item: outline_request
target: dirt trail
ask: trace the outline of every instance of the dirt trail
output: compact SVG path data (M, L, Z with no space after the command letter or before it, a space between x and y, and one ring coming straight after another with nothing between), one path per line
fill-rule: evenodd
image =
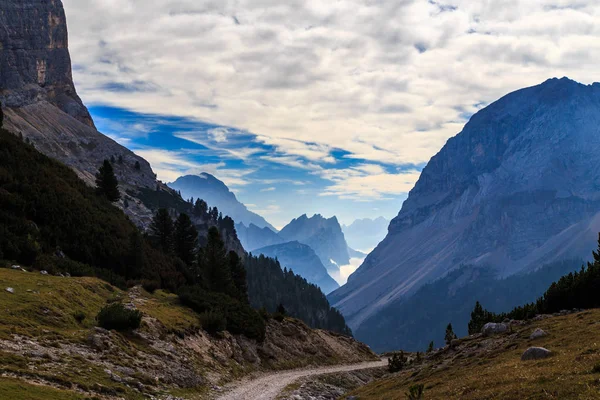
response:
M387 365L387 360L379 360L381 361L370 362L348 365L334 366L278 372L257 377L253 379L239 381L225 387L226 392L219 396L217 396L217 400L274 400L286 386L301 378L331 373L352 371L371 368L380 367Z

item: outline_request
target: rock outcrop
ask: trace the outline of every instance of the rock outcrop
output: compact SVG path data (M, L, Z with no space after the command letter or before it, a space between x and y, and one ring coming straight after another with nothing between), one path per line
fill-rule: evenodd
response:
M505 333L509 331L509 327L507 324L501 323L487 323L483 326L481 334L482 333L484 337L485 337L497 334Z
M550 357L553 353L547 349L540 347L530 347L522 354L521 359L522 361L526 361L544 359Z
M533 270L547 263L574 258L588 258L594 248L600 226L600 136L597 129L600 124L600 84L584 85L564 78L549 80L541 85L521 90L508 95L474 115L460 134L450 139L440 152L431 159L398 215L390 224L388 235L349 279L347 284L329 296L331 303L343 312L353 330L394 300L400 300L414 293L419 287L444 275L450 270L465 265L477 265L493 268L502 276Z
M297 241L311 247L319 257L331 276L335 279L339 276L340 271L339 267L345 265L349 264L348 246L340 225L336 217L327 219L317 214L310 218L305 215L293 220L279 232L280 237L288 241Z

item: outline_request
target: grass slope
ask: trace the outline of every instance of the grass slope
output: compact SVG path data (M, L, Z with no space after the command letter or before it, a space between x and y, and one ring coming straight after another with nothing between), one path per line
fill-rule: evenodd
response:
M426 360L420 365L367 385L351 393L362 400L384 400L405 399L410 385L425 384L424 399L600 399L600 373L592 371L600 362L600 310L591 310L580 313L546 319L521 326L514 326L511 334L489 338L478 337L471 340L464 340L457 351L448 351ZM554 352L553 356L544 360L522 362L519 357L530 346L542 346ZM538 326L550 334L546 337L535 340L528 339L530 335Z

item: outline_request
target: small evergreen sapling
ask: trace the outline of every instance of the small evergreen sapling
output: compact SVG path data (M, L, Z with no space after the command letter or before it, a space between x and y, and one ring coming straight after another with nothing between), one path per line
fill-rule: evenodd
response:
M452 340L457 339L457 337L453 331L453 328L451 322L447 327L446 329L445 338L446 345L450 345L452 341Z

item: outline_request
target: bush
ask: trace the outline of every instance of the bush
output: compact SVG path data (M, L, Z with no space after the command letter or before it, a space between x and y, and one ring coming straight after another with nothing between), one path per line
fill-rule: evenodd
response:
M264 321L268 321L271 317L271 315L267 310L265 307L261 307L258 311L258 312L263 319Z
M76 311L78 312L74 312L73 315L74 319L79 323L81 323L85 320L86 316L82 311Z
M137 310L132 310L125 308L123 304L119 303L113 303L104 307L99 313L96 318L99 326L109 330L113 329L119 331L135 330L140 327L142 316L141 312Z
M221 293L207 292L197 287L184 287L179 292L179 297L182 304L187 306L196 312L200 314L207 312L217 312L226 319L226 330L233 334L242 334L251 339L264 340L266 329L266 325L264 320L259 313L248 305L227 295Z
M596 373L594 374L600 373L600 362L598 363L596 363L592 369L592 373Z
M410 400L418 400L423 398L424 386L423 384L416 384L409 387L409 391L410 392L406 393L406 397Z
M275 312L273 315L273 319L274 319L279 322L282 322L285 318L285 314L279 312Z
M158 289L160 288L160 284L158 281L154 280L142 280L141 284L143 289L152 294Z
M403 351L398 352L400 353L394 353L388 360L388 369L390 373L398 372L399 371L403 369L406 362L406 358Z
M199 317L200 322L203 329L210 334L215 334L221 332L225 330L227 326L227 320L223 315L218 312L212 311L208 311L200 314Z

